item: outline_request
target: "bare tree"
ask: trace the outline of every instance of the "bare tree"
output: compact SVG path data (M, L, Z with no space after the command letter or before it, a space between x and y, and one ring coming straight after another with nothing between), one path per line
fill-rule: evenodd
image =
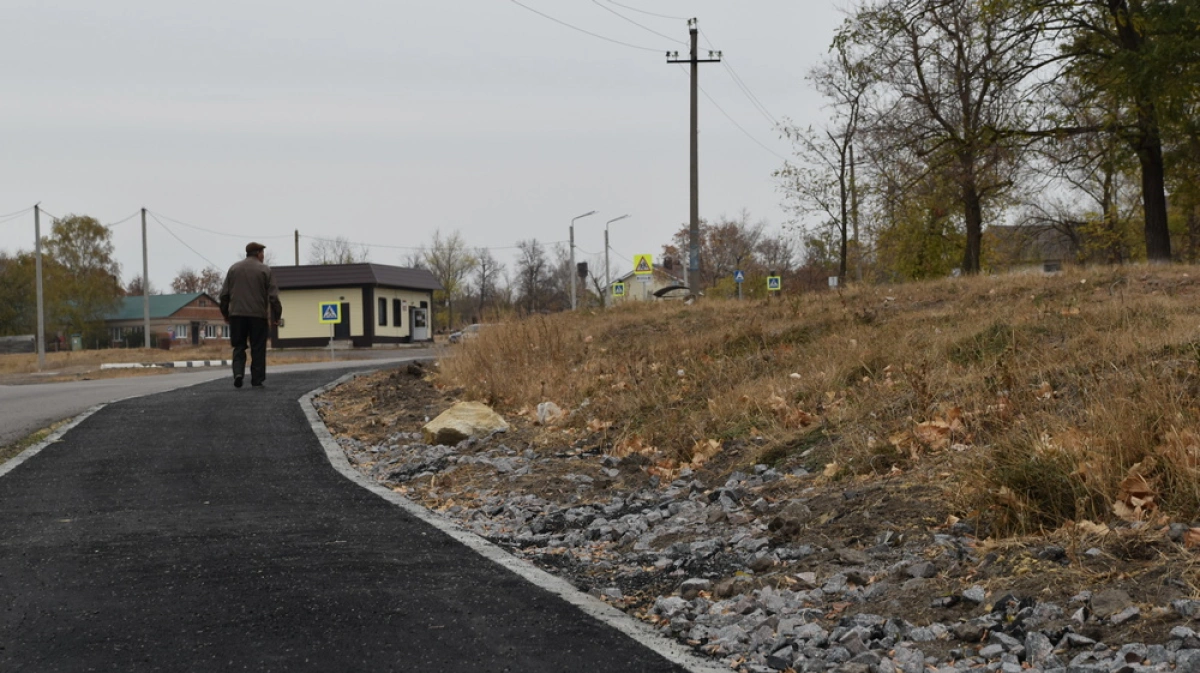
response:
M154 286L152 282L148 284L148 292L145 291L146 284L143 281L142 275L138 274L131 279L124 289L126 296L143 296L144 294L155 295L162 293Z
M462 294L464 280L477 263L476 259L471 255L461 234L456 231L449 235L442 235L440 229L435 231L430 245L424 252L424 259L426 266L443 287L440 298L447 308L447 327L453 327L453 300Z
M326 265L364 263L369 261L369 248L364 245L351 243L346 237L339 236L333 239L313 238L310 248L308 258L309 264Z
M475 253L476 264L474 272L475 281L474 286L478 300L478 309L481 320L487 306L495 300L498 282L504 271L504 265L496 260L487 248L476 248Z
M223 282L223 275L217 268L209 266L197 272L189 267L182 268L171 284L172 291L182 294L203 292L215 298L218 296Z
M788 163L775 174L784 181L784 189L792 208L799 217L817 213L834 227L839 238L839 277L845 279L847 272L850 242L854 242L856 251L862 250L858 222L858 205L854 151L866 99L873 84L872 73L847 36L843 34L835 41L832 56L810 72L809 79L817 90L830 102L830 121L819 131L786 125L783 132L792 141L797 164Z
M517 302L528 314L544 309L548 293L547 289L549 270L549 265L544 247L535 239L518 241L517 278Z

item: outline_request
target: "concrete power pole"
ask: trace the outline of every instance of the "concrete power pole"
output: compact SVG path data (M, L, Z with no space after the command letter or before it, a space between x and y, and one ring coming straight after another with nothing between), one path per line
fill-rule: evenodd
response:
M45 369L45 331L44 308L43 273L40 230L40 204L35 204L34 208L35 222L35 258L36 280L37 326L37 348L38 370L41 371Z
M300 265L299 247L299 234L298 229L295 230L294 241L295 265L298 266Z
M699 190L698 145L698 64L721 62L721 51L710 51L708 59L698 59L698 21L694 18L688 21L690 37L690 56L686 59L680 59L677 52L668 52L667 59L668 64L689 63L691 67L690 74L690 213L688 278L690 294L694 297L698 294L695 287L691 283L699 282L699 215L698 194Z
M149 293L148 264L148 251L146 217L147 209L141 208L141 223L143 262L142 286L143 298L143 317L144 339L144 348L149 349L151 345L150 320Z

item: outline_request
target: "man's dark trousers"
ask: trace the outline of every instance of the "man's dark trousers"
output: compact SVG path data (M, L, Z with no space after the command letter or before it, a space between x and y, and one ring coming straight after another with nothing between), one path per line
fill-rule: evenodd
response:
M251 384L257 386L264 382L266 374L266 345L269 332L268 321L264 318L241 316L230 316L230 337L233 348L232 367L235 378L244 376L246 360L247 341L249 345L251 360Z

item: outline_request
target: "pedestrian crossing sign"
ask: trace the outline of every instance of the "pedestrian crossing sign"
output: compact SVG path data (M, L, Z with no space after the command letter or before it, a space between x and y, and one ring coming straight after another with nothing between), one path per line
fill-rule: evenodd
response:
M320 318L319 322L322 324L336 324L341 322L341 318L340 303L334 302L321 302L319 305L319 314Z
M625 284L621 282L615 282L612 287L612 293L614 297L621 297L625 296Z
M777 276L771 276L767 278L767 289L769 292L780 291L781 289L781 277Z
M634 256L634 273L639 276L644 275L648 275L653 273L653 266L652 255L648 254Z

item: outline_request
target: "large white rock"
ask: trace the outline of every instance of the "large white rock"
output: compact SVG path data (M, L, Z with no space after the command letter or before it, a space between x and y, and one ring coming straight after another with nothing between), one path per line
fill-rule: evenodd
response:
M453 446L468 438L487 435L493 432L508 430L509 425L502 417L485 404L474 402L458 402L422 428L424 440L427 444Z

